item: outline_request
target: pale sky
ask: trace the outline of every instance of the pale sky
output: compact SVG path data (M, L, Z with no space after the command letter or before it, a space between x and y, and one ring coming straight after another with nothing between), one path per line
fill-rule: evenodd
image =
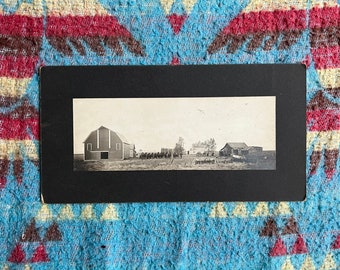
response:
M139 98L73 99L74 150L75 154L83 153L83 142L92 131L104 126L125 136L129 142L134 143L137 150L159 152L161 148L173 148L180 137L184 138L184 148L189 150L195 142L214 138L217 146L216 150L220 150L227 142L244 142L249 146L261 146L266 150L275 150L275 96L268 97L240 97L176 98Z

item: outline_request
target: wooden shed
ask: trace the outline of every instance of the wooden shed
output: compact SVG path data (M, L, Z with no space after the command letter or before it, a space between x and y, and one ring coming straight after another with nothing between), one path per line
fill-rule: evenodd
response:
M131 158L135 157L135 148L134 144L129 143L125 137L119 133L111 130L101 125L97 130L92 131L84 141L84 160L122 160Z
M249 153L249 148L246 143L242 142L227 142L225 146L219 151L220 156L228 156L237 155L241 156L246 155Z

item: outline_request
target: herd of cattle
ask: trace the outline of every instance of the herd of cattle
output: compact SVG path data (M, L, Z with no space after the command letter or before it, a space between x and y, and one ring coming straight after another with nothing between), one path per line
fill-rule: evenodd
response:
M184 154L179 154L175 152L171 153L172 152L142 152L136 157L139 157L141 159L151 159L168 158L172 158L170 157L177 158L182 158L182 155ZM210 156L212 157L215 156L214 152L210 153L206 153L197 153L196 155L197 157Z
M152 159L171 158L182 158L182 155L177 153L165 152L143 152L139 154L139 158L142 159ZM203 158L196 158L194 161L195 164L215 164L216 161L215 158L211 157L207 157Z
M203 158L198 159L195 159L195 164L215 164L216 160L215 158Z
M182 157L182 155L177 153L165 152L143 152L139 154L139 158L142 159L151 159L168 158L172 158Z

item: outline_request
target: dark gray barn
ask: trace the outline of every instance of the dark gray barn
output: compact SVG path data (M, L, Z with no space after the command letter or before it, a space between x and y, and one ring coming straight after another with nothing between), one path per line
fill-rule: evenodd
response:
M84 160L122 160L135 157L135 150L134 144L129 143L124 136L105 127L101 126L100 128L91 132L84 142Z
M249 152L249 148L246 143L242 142L228 142L230 143L226 143L226 144L219 152L220 156L224 156L239 155L247 155Z

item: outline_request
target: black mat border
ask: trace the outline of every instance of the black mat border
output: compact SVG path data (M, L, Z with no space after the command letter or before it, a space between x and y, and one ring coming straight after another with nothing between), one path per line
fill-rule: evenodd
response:
M42 200L46 203L142 202L201 201L300 201L305 199L306 189L306 100L306 74L305 66L301 64L266 64L264 65L207 65L185 66L49 66L40 68L40 164ZM73 113L72 102L73 98L104 98L153 97L226 97L229 96L276 96L276 147L277 153L276 170L210 171L136 171L97 172L73 171Z

